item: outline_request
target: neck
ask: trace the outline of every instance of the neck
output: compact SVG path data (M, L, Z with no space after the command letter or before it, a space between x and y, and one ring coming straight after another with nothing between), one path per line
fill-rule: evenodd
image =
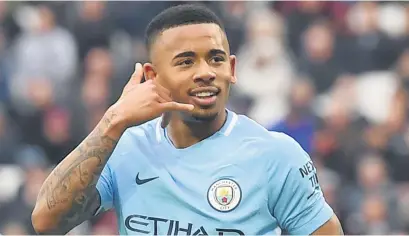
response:
M173 144L176 148L186 148L195 144L213 135L222 128L227 119L227 112L225 111L220 114L214 120L201 122L199 121L195 122L191 122L183 120L179 117L173 116L169 123L169 130L168 134Z

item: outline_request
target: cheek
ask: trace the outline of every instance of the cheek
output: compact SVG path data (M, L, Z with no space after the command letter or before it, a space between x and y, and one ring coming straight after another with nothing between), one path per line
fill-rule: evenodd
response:
M182 86L179 82L178 84L174 84L174 86L171 86L173 87L169 89L171 93L172 98L179 100L184 99L182 98L186 96L186 88Z
M166 70L166 72L161 71L161 73L158 73L157 77L156 78L156 82L157 82L165 88L169 90L171 92L177 91L177 88L181 86L181 77L180 73L172 70Z
M220 79L218 80L221 80L226 83L225 84L229 85L233 82L231 68L229 66L225 66L225 68L220 68L220 70L218 72L218 76Z
M163 86L168 89L171 94L172 97L176 100L181 100L185 97L187 96L187 91L190 87L191 85L188 78L187 80L185 76L184 78L182 73L174 73L174 75L170 76L163 80Z

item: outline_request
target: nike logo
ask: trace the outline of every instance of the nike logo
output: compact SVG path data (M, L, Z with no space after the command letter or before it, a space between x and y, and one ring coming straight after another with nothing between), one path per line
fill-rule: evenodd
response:
M136 177L136 178L135 182L136 180L137 185L141 185L149 182L158 178L160 177L156 177L145 179L140 179L139 176L139 172Z

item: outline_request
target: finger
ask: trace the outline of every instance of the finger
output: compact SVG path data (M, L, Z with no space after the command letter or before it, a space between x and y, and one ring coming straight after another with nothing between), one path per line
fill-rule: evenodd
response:
M134 83L138 83L138 85L141 81L143 77L143 72L142 65L139 63L137 63L136 62L134 71L129 82Z
M170 101L168 100L167 100L158 94L157 98L156 96L156 101L159 103L165 103Z
M191 104L187 104L179 103L171 101L172 102L168 102L160 104L160 105L163 109L165 112L178 111L192 111L194 108L195 107Z
M120 98L124 97L125 95L129 93L133 90L135 89L135 87L129 86L125 86L125 88L124 88Z
M158 90L159 91L161 91L161 93L166 94L168 96L172 95L171 94L169 90L156 81L154 81L154 83L156 87Z
M165 102L169 102L173 100L172 99L170 95L170 92L165 88L160 85L156 84L156 91L159 96L165 100Z
M162 115L162 119L161 126L163 128L167 127L168 123L169 125L171 113L170 112L166 112Z

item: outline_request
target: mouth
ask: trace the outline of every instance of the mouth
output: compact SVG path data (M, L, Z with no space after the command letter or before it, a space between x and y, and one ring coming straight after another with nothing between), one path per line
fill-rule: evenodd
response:
M211 106L215 104L217 100L217 96L220 92L220 89L219 89L215 87L203 87L192 90L190 93L190 95L194 103L198 105L206 107Z

